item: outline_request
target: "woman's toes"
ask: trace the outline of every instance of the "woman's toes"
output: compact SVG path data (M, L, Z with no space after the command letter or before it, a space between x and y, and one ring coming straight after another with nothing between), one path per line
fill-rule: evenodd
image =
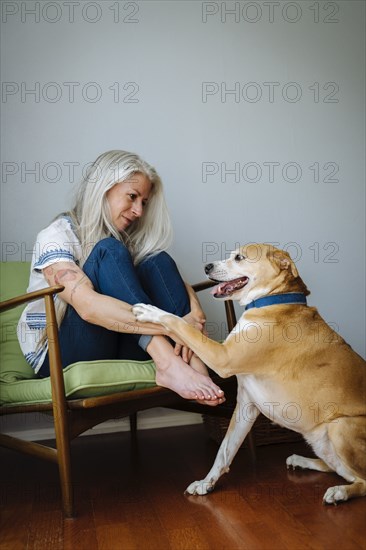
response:
M196 395L199 400L203 400L207 399L207 397L203 391L202 390L198 392L197 391Z

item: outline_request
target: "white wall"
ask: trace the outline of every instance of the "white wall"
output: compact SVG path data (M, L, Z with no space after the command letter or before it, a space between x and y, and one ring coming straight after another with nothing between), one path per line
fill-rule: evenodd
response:
M175 241L172 253L189 281L203 279L202 263L223 256L238 243L273 241L293 253L302 277L312 291L310 300L360 354L364 354L365 316L364 119L364 75L365 5L363 1L277 2L122 1L65 2L2 1L2 220L2 260L27 260L37 232L62 210L71 206L72 194L83 167L103 151L114 148L136 151L156 166L162 176L175 230ZM214 336L221 336L221 307L204 298Z

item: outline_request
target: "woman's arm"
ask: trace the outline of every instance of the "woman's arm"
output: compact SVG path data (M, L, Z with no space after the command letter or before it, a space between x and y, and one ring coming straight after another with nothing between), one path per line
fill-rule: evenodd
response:
M206 322L206 317L198 298L195 292L191 286L187 283L185 283L186 288L189 296L191 310L188 315L193 322L192 324L196 323L194 325L202 331ZM196 325L202 325L200 327Z
M84 321L118 332L136 334L158 335L167 334L161 325L149 323L141 323L137 322L131 310L131 305L118 299L97 293L94 289L92 283L85 273L74 262L58 262L44 269L43 273L50 287L57 284L63 285L65 288L58 296L73 307Z
M196 294L192 287L188 283L184 283L188 293L190 302L190 307L191 309L189 313L183 317L185 321L204 333L206 318L200 303ZM193 353L189 348L176 341L174 350L176 355L181 355L185 362L189 363L192 357Z

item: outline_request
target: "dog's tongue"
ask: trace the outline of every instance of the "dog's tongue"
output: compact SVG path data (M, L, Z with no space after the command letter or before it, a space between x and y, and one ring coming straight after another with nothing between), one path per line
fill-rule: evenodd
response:
M225 287L229 284L227 283L220 283L220 284L212 288L210 292L213 295L219 296L225 294Z

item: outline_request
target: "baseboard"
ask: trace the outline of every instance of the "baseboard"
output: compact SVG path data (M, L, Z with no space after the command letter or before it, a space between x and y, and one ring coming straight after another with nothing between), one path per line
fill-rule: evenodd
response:
M202 423L202 418L200 414L178 411L162 408L158 408L138 413L138 430L152 429L187 425L198 424ZM27 429L17 429L17 426L7 426L2 433L28 441L39 441L51 439L55 437L53 427L48 420L47 425L38 425L35 427L29 424ZM83 435L93 435L120 432L125 432L130 430L129 417L120 419L110 420L98 425L82 434ZM38 417L37 424L40 424Z

